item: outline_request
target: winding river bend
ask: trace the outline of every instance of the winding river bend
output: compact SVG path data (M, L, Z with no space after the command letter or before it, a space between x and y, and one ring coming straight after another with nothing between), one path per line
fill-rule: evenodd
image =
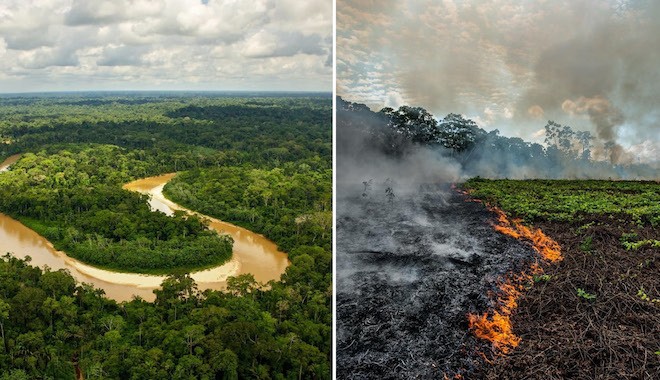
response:
M67 269L77 281L91 284L104 290L107 296L118 301L130 300L134 295L150 301L156 299L153 290L159 287L165 276L159 276L116 272L97 268L83 263L68 256L63 252L56 250L49 241L24 225L6 215L0 213L0 254L10 252L16 257L23 258L29 255L32 259L31 263L40 267L49 266L52 270ZM220 290L224 288L228 277L248 273L252 273L257 281L262 282L279 279L288 265L287 255L277 250L277 246L263 236L242 228L203 215L197 214L210 220L209 227L221 233L228 233L234 238L233 256L230 261L220 266L205 270L191 273L201 290L208 289ZM166 183L174 177L175 173L138 180L125 185L125 189L150 195L150 208L170 215L176 210L190 211L166 199L162 194L162 190ZM17 155L7 158L0 166L0 173L6 170L21 157Z

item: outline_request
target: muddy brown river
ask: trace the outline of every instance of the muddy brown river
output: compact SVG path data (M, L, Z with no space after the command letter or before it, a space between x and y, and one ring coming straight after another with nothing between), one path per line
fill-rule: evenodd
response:
M165 276L158 276L116 272L97 268L78 261L57 250L43 237L12 218L0 213L0 253L10 252L15 256L21 258L28 256L32 258L31 264L41 267L49 266L52 270L67 269L77 281L91 284L105 291L107 296L118 301L130 300L134 295L150 301L156 298L152 291L159 287ZM256 280L264 283L271 280L278 280L288 265L287 255L277 249L276 245L263 236L225 222L198 214L210 220L209 227L221 233L230 234L234 240L233 256L230 261L218 267L191 273L200 290L209 289L220 290L224 288L228 277L248 273L253 274ZM170 215L176 210L190 211L166 199L162 193L163 186L174 177L175 173L138 180L125 185L125 189L150 195L150 208ZM16 155L8 158L0 166L0 174L20 158Z

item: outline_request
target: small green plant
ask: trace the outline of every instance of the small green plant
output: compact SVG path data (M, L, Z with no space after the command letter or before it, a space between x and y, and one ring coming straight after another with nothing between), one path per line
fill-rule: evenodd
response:
M584 252L588 252L592 250L593 237L589 236L585 238L580 245L580 250L582 250Z
M595 222L592 221L577 228L576 232L578 233L582 233L584 232L594 225L595 225Z
M588 300L592 300L596 298L596 296L597 295L586 292L584 289L580 288L577 288L577 295L582 298Z
M660 303L660 299L654 298L649 297L646 293L643 286L638 290L637 296L643 300L644 301L656 303Z
M533 281L536 283L541 282L545 282L549 281L552 277L552 276L545 274L541 274L543 275L534 275L533 277Z
M646 245L649 245L653 247L660 247L660 240L654 240L648 239L650 240L644 240L633 242L625 242L627 241L622 242L623 246L628 250L635 250L640 248Z
M631 242L636 242L638 239L638 234L633 232L631 233L623 233L620 239L620 240L622 243Z

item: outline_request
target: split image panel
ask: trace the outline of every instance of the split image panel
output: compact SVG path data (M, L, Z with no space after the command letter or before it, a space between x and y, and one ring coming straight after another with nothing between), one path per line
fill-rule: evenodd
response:
M224 0L5 0L0 7L0 379L660 379L660 143L658 66L660 5L646 0L515 1L511 0L335 0L262 0L247 2Z

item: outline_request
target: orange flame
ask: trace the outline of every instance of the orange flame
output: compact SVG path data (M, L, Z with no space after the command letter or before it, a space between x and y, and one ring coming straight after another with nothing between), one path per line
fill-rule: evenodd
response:
M517 347L520 342L520 338L513 333L509 315L503 315L496 311L494 311L492 316L489 316L487 312L480 316L472 314L468 315L470 327L478 338L484 339L492 342L494 348L499 351L505 354L509 352L513 348Z
M487 207L498 215L498 220L499 224L494 226L497 231L515 238L530 241L534 249L546 260L553 262L557 262L562 260L561 250L559 244L547 236L539 229L534 229L523 225L519 219L509 220L503 211L493 206L487 205Z
M487 312L481 315L468 314L469 327L477 337L491 342L495 352L506 354L519 345L521 338L514 334L511 321L511 317L517 306L517 302L521 295L526 283L535 275L543 273L543 269L536 263L533 263L528 271L517 274L509 274L505 280L499 286L497 301L497 307L491 312ZM517 239L529 241L534 249L540 254L543 259L554 263L562 260L560 245L546 235L539 229L535 229L525 226L517 219L510 220L503 211L486 203L487 207L497 215L497 223L494 227L497 231ZM461 191L465 196L470 194L467 192Z
M499 285L499 294L497 298L498 307L491 314L487 312L482 315L468 314L469 327L477 337L491 342L495 351L507 354L520 343L521 339L514 334L510 317L518 306L517 302L524 289L524 284L532 278L532 275L542 273L541 267L536 263L532 264L529 272L523 272L517 275L509 275L506 281Z
M466 196L464 202L468 202L485 203L479 199L473 198L470 196L471 194L470 190L466 190L458 188L455 184L451 184L451 189L457 192Z

